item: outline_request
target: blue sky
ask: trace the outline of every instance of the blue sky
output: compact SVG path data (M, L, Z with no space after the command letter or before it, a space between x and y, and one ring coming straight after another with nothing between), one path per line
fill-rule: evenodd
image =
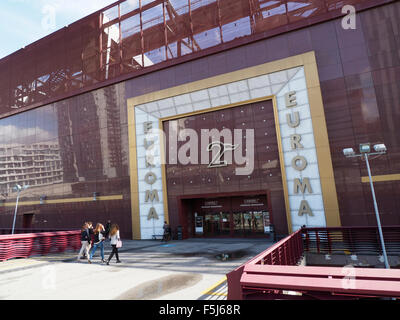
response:
M53 32L110 4L116 2L116 0L0 0L0 35L1 39L0 54L0 59L41 38Z

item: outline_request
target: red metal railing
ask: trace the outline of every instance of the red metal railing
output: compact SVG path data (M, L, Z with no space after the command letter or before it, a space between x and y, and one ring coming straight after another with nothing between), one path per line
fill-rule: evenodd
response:
M34 233L24 234L4 235L0 235L0 262L14 258L27 258L36 255L45 255L52 252L58 253L63 252L69 249L77 251L81 247L80 236L81 232L79 231L64 231L52 232Z
M251 264L254 265L296 265L303 253L302 235L300 229L298 231L280 241L268 249L234 270L227 275L228 291L228 300L237 300L242 298L240 280L246 266Z
M18 234L37 233L50 232L67 231L71 231L71 228L15 228L14 230L14 234ZM0 235L11 235L12 231L12 228L0 228Z
M341 228L303 228L279 242L227 275L228 283L228 300L255 299L356 299L365 298L400 297L400 270L396 269L353 268L335 267L315 267L299 265L304 252L320 253L365 254L378 255L382 253L376 227L345 227ZM400 226L383 227L383 232L386 246L390 255L399 255Z
M304 228L302 231L304 242L304 249L306 252L322 254L355 254L382 255L382 249L377 227L342 227L334 228ZM385 226L382 227L386 250L388 255L400 256L400 226Z

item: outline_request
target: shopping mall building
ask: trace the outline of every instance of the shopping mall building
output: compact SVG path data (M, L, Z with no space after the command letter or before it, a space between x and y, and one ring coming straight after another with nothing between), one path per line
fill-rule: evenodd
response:
M13 189L16 184L30 186L20 194L16 227L53 228L79 228L84 221L104 222L109 219L119 224L124 238L147 239L162 233L164 221L168 221L174 232L182 226L183 237L257 237L275 230L278 235L285 235L304 225L312 227L377 225L365 161L344 157L343 149L351 147L357 150L360 143L386 144L387 154L370 159L376 194L383 225L400 225L400 3L392 0L131 0L119 1L48 36L0 60L0 228L11 228L17 196Z

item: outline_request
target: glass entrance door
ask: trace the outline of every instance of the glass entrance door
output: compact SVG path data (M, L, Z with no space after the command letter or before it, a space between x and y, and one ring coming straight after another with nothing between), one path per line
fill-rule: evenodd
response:
M221 233L222 235L226 235L226 236L230 235L231 231L230 227L231 225L231 217L230 213L223 212L225 213L220 213Z
M263 216L263 212L261 211L255 211L257 212L253 212L253 225L252 232L255 234L264 234L264 227Z
M204 217L204 234L205 236L209 236L230 235L230 213L224 212L220 213L216 213L206 214Z
M246 211L244 212L237 212L233 214L234 231L234 235L241 236L249 236L259 234L264 234L264 218L263 211Z
M202 237L257 237L269 232L269 227L270 223L269 218L269 213L266 209L267 200L265 195L255 196L250 196L224 197L208 199L198 198L194 203L194 213L192 217L192 228L194 235Z
M243 236L244 232L243 219L243 214L241 213L234 213L233 215L234 231L234 235L237 236Z

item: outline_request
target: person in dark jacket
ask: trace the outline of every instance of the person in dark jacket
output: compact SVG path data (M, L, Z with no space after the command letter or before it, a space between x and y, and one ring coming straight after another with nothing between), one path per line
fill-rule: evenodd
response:
M105 226L105 237L106 239L110 236L109 235L111 228L111 222L112 221L108 220Z
M87 230L89 237L90 240L88 241L90 242L89 245L89 250L90 252L91 244L93 239L92 239L94 231L93 230L93 224L90 220L89 222L85 222L86 225L87 223ZM83 256L82 255L81 259L86 259L89 257L86 255L86 251L84 251Z
M168 223L166 222L168 221L165 221L163 227L163 237L162 242L169 242L167 241L171 240L171 229Z
M105 229L103 225L99 223L96 226L95 230L94 228L94 243L93 247L91 251L89 260L91 261L95 252L96 251L98 247L100 247L101 253L101 262L105 263L104 254L104 247L105 233Z
M78 255L78 262L83 254L84 251L85 253L89 263L91 263L90 259L89 261L89 257L90 241L91 241L89 232L88 227L89 227L87 223L86 223L82 226L81 233L81 242L82 246Z

